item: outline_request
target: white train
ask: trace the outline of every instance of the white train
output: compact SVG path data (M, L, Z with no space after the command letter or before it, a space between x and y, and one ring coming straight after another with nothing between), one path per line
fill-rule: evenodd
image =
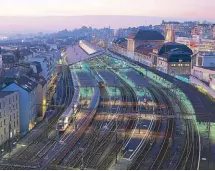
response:
M73 115L76 114L76 113L78 109L80 97L80 85L76 75L72 72L70 73L72 73L73 81L74 91L75 89L72 101L65 111L64 112L60 117L57 123L56 129L60 131L65 131L66 129L69 125L73 118Z

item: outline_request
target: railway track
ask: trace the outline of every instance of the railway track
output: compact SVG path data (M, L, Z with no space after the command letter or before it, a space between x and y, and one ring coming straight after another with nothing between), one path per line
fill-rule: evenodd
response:
M65 166L67 165L71 167L75 167L73 166L80 161L81 153L78 149L80 148L84 148L87 149L92 146L95 142L96 137L97 139L96 132L94 131L102 129L101 128L103 124L104 125L102 122L99 122L93 121L86 133L82 136L77 145L73 146L73 147L67 157L65 157L66 159L67 160L63 159L58 163Z
M43 161L42 166L43 168L47 168L51 165L55 165L62 161L65 157L78 142L79 144L80 139L84 134L88 128L91 124L97 110L98 105L100 98L100 91L97 85L96 87L95 84L91 79L91 76L84 71L83 73L82 71L77 73L78 77L80 77L79 80L82 87L86 84L85 83L89 84L93 86L93 95L90 102L89 106L89 110L84 111L85 115L77 122L77 129L76 129L62 138L64 143L63 145L59 144L47 154ZM84 78L88 77L87 78L87 79Z
M117 140L111 148L109 147L110 150L108 151L106 155L102 160L94 160L96 163L92 165L90 165L90 168L101 169L106 169L110 166L114 159L115 157L116 159L119 152L120 152L123 146L129 139L131 135L129 134L127 134L122 141L122 139ZM120 88L121 95L123 104L126 104L126 102L130 102L134 104L137 104L137 98L136 98L134 90L123 80L118 76L116 74L115 72L111 71L109 72L112 72L117 76L121 83L122 85ZM117 123L117 128L115 129L120 129L120 128L124 129L125 132L134 128L136 121L137 120L129 119L128 120L125 126L124 122L120 123ZM137 110L137 106L136 105L131 107L129 107L125 105L121 105L121 113L127 113L125 112L131 113ZM99 155L98 154L97 159L99 159L100 156ZM122 117L124 121L124 116L122 116ZM101 156L102 152L100 152L100 154ZM117 136L117 132L115 135ZM100 61L99 59L98 62ZM92 167L95 166L97 167Z
M213 102L206 96L202 93L197 90L193 85L186 83L180 80L174 78L174 77L167 74L154 69L139 62L136 62L124 56L114 53L129 61L138 65L156 74L160 77L175 84L179 89L185 93L192 105L195 111L195 114L198 121L203 122L208 122L208 118L203 116L209 114L209 113L213 114L215 111L215 107ZM198 127L196 123L192 123L195 125L194 127L196 131L194 135L195 141L195 148L194 150L196 154L192 165L193 169L201 169L201 164L200 166L201 160L201 155L203 152L206 156L209 150L211 149L204 149L202 148L200 135ZM214 115L212 115L211 121L214 121L215 119ZM206 169L203 165L202 169ZM177 81L177 83L174 82ZM195 122L197 121L192 121ZM211 162L210 160L209 163Z
M47 139L48 135L43 133L43 135L38 135L38 137L34 137L35 139L34 141L29 144L22 150L17 152L10 157L13 160L14 164L14 168L16 164L17 166L18 164L20 168L22 164L22 162L20 166L19 164L19 161L26 161L26 163L40 163L41 158L43 157L44 153L43 149L47 151L47 149L49 149L54 145L55 141L55 137L53 138ZM61 99L62 104L64 104L63 108L57 109L56 112L56 116L50 120L49 124L44 127L45 130L44 131L48 133L52 131L50 130L55 130L56 126L56 122L58 118L61 114L64 109L68 106L71 99L71 93L72 95L70 88L70 78L68 74L69 73L65 74L67 75L64 79L65 85L64 91L66 96L61 96L65 98ZM64 72L69 72L68 71L67 69L69 68L66 68L67 71ZM12 165L13 165L13 163L9 163ZM25 168L26 168L26 166L22 166Z
M155 144L156 135L160 133L159 132L162 122L160 118L159 120L156 120L151 131L147 135L145 138L145 141L141 148L140 148L138 153L133 159L132 163L129 167L128 169L131 170L136 170L140 169L141 165L144 164L145 158L146 160L147 155L151 150L153 147L154 142ZM159 95L157 91L158 90L156 90L152 88L148 88L157 107L155 109L155 113L157 113L159 115L162 110L161 106L162 104L162 100L159 99Z
M168 119L167 123L167 127L164 138L162 144L162 145L157 156L152 165L150 168L152 170L157 170L161 168L164 161L167 157L167 156L170 151L173 134L174 126L174 119ZM174 110L172 106L172 104L169 100L169 99L165 97L166 95L160 91L160 95L162 96L163 100L167 107L167 115L172 115L174 114Z
M100 158L105 150L105 146L107 146L109 142L113 139L114 134L110 132L109 133L107 136L100 140L98 139L91 139L90 144L94 144L94 146L92 147L91 145L91 150L87 150L83 153L85 153L84 157L83 157L86 164L85 167L90 168L97 168L98 163L97 163L99 158ZM134 98L133 94L129 93L131 92L126 92L128 91L128 87L124 87L124 89L120 89L120 91L122 95L122 101L126 102L128 97L130 97L132 102ZM70 166L77 168L80 168L81 164L81 157L82 159L80 152L75 155L80 154L78 155L80 156L73 160L71 158L71 160L73 164L71 165L70 163ZM113 130L116 129L116 127L114 128L115 123L111 122L110 122L108 126L111 131L115 131ZM124 127L124 121L120 123L117 123L117 128L123 127ZM130 123L131 122L130 120L127 124L127 126L130 126L130 130L134 122ZM129 112L133 111L132 107L131 109L130 107L130 111L126 110ZM126 107L127 108L123 107L124 109L128 109L127 105ZM123 109L121 108L117 107L119 108L117 109ZM108 158L110 158L109 160L112 158L110 157ZM119 111L115 112L118 113ZM112 126L110 125L111 123L112 125ZM99 131L101 130L99 129L98 129ZM111 107L110 108L112 111ZM116 151L115 149L114 151ZM128 124L129 123L131 124ZM95 135L94 136L95 138ZM94 140L94 143L93 142ZM101 162L102 164L102 161Z
M178 162L172 167L173 169L182 170L196 170L198 164L196 162L196 155L197 157L199 152L198 150L199 146L198 141L198 134L196 133L196 129L195 125L192 120L188 120L184 119L186 127L186 141L183 148L183 151ZM182 104L181 107L182 115L187 112L186 108L187 107Z
M87 149L85 152L84 156L84 160L86 164L85 167L88 167L89 164L87 163L90 163L92 158L93 158L95 151L97 152L98 150L105 146L109 142L108 140L110 135L106 136L107 137L102 136L98 137L98 133L99 133L99 135L102 130L103 126L108 126L109 129L112 129L114 125L114 123L112 120L112 116L109 116L109 114L106 118L111 121L102 120L104 121L99 122L94 120L92 123L91 127L94 127L92 128L97 129L97 135L95 135L95 132L92 132L89 139L88 140L84 139L85 142L84 145L90 143L90 148L88 148L82 145L81 147ZM70 159L71 163L69 163L69 166L77 168L80 168L81 166L81 152L77 151L75 155ZM113 112L110 104L109 110L110 114ZM109 101L112 101L108 98L105 98ZM107 93L106 91L106 96L110 96Z

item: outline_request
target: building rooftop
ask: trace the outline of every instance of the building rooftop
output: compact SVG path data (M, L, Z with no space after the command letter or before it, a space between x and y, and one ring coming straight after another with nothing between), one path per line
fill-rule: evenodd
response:
M138 46L135 50L135 52L140 53L145 55L149 55L148 54L153 52L153 50L155 47L151 45L150 47L150 45L146 46L147 45L140 45L142 46Z
M7 86L2 87L4 88L14 83L28 92L30 92L36 88L37 87L37 83L24 76L19 76L21 77L6 78L8 77L3 78L2 77L0 81L2 85L3 83Z
M6 96L14 93L15 92L9 91L0 91L0 98L4 98Z
M38 76L40 75L34 73L33 75L32 73L32 76L36 81L38 84L42 85L42 87L47 83L46 79L42 76Z
M127 48L127 39L125 38L118 38L114 40L113 43L115 43L119 45L120 47Z
M191 55L193 54L192 50L190 48L183 44L172 42L166 42L168 43L164 43L162 47L160 49L158 54L161 55L165 54L166 53L171 53L179 51L186 53L185 52Z
M37 73L38 73L42 72L42 68L40 62L34 61L30 63L32 64L30 65L34 65L36 67L37 71Z
M20 49L20 55L23 56L27 56L33 53L29 50L31 49L24 48L22 49Z
M118 38L114 40L113 39L113 43L115 43L119 44L123 42L127 42L126 38Z
M215 51L199 51L199 55L206 56L215 56Z
M167 61L170 62L191 62L191 56L193 53L191 49L185 45L183 44L172 42L166 42L168 43L164 43L159 50L158 54L162 57L167 58Z
M13 53L6 53L2 54L2 59L3 63L16 63L14 62L18 61Z
M215 71L215 65L214 67L210 67L200 66L194 66L197 67L210 70Z
M170 62L191 62L191 55L187 53L179 52L175 52L173 53L168 53L161 55L162 57L167 58L167 61Z
M165 40L164 36L160 33L158 31L152 30L139 30L137 31L136 31L132 33L128 36L128 39L141 40Z

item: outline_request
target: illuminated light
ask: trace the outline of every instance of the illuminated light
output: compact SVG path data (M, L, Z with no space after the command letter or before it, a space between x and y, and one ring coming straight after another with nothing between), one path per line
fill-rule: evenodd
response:
M46 99L43 99L43 105L46 105L47 103Z
M215 89L215 85L213 84L211 84L211 87L214 91Z

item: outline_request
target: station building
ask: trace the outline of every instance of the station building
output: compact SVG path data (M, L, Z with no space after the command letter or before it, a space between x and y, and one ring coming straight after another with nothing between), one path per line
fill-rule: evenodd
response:
M165 42L164 36L158 32L153 30L140 30L128 36L128 38L122 38L114 40L112 44L112 50L120 54L128 57L134 60L144 64L148 66L153 67L159 70L168 74L181 75L186 75L191 73L191 60L192 50L185 45L173 42Z
M0 95L0 146L6 142L9 138L9 135L11 139L19 135L20 131L20 119L19 100L19 92L10 91L8 92L2 92L1 90Z
M88 42L84 40L80 40L78 43L73 46L68 47L64 53L63 55L64 59L68 64L69 65L73 64L82 60L97 56L102 55L104 52L105 51L101 48Z
M154 58L157 63L155 64L156 68L156 69L168 74L177 75L189 75L191 72L191 55L193 54L191 49L186 46L185 45L173 42L167 42L169 43L164 43L160 48L153 52ZM157 59L157 60L155 59L156 57Z

